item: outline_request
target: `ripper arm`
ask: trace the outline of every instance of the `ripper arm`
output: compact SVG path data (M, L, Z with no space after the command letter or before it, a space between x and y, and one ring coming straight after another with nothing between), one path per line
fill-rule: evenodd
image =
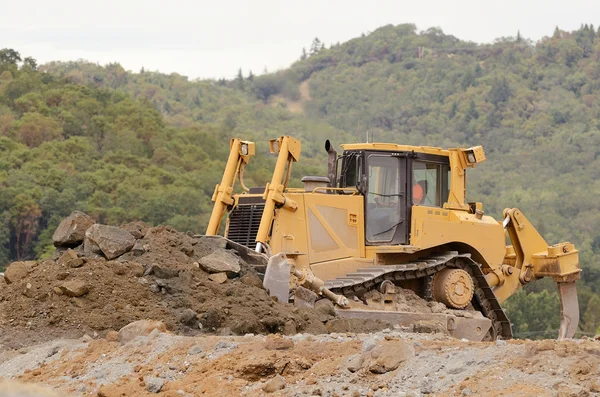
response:
M565 242L549 246L535 228L522 213L518 208L503 210L504 220L503 224L510 238L512 245L507 246L507 252L502 267L487 274L486 278L491 287L495 287L494 292L500 301L505 300L530 281L544 277L551 277L557 283L561 304L561 323L559 333L559 339L573 337L579 321L579 311L576 290L575 281L579 279L581 270L579 266L578 251L573 244Z

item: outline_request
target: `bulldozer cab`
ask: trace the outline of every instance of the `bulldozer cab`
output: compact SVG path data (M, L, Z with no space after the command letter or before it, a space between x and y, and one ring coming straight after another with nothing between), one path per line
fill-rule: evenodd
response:
M365 228L365 245L395 245L408 244L410 239L411 208L416 205L441 208L449 199L450 169L448 156L426 154L412 152L373 150L346 150L338 159L341 163L340 174L337 178L337 186L341 188L355 187L364 198Z

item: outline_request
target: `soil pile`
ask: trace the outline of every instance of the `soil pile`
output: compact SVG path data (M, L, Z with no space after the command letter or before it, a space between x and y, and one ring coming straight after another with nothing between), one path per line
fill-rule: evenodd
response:
M140 221L119 227L89 225L83 241L58 235L60 227L55 234L55 244L59 245L53 260L24 262L15 262L8 267L4 281L0 281L0 336L3 344L16 348L22 340L6 341L9 331L13 338L28 339L28 344L58 336L75 336L85 333L103 335L110 330L117 330L133 321L146 318L162 320L170 330L181 334L192 335L203 332L226 334L266 333L279 332L290 334L298 332L326 333L325 323L332 317L317 310L299 308L289 304L276 302L269 297L254 269L232 251L224 249L223 239L184 234L168 226L148 227ZM73 225L77 222L69 219L69 232L83 236L80 229ZM114 259L107 260L105 252Z

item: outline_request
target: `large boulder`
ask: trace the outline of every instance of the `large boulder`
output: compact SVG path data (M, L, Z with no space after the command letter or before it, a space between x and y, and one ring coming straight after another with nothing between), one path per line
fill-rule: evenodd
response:
M224 272L235 275L241 271L240 262L240 258L233 253L229 251L221 249L217 249L216 251L200 259L199 263L202 268L209 273L219 273Z
M370 372L380 374L386 373L395 370L405 361L415 356L415 350L413 346L405 342L397 340L399 341L386 341L379 344L372 349L370 353L372 360L369 368Z
M80 211L74 211L61 222L55 231L52 237L55 247L75 247L81 244L84 239L86 230L94 224L94 220L86 214Z
M87 230L85 234L84 251L90 250L96 254L99 249L105 257L110 260L116 258L132 249L136 240L129 232L118 227L94 224Z
M20 261L11 263L5 271L4 276L5 282L8 284L14 283L23 279L26 277L36 264L36 261Z

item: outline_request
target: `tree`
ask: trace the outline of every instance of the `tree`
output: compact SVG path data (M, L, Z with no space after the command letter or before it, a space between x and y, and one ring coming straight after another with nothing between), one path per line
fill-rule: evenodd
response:
M235 84L238 89L243 90L244 90L245 87L243 73L241 68L239 68L237 76L235 80Z
M25 113L17 124L18 132L18 137L20 141L29 147L36 147L45 142L60 138L62 135L62 129L59 123L54 119L35 112L33 113Z
M37 66L37 62L34 58L30 57L27 57L23 59L23 67L26 67L32 70L37 70L38 64Z
M308 55L307 56L306 48L303 48L302 50L302 54L300 58L300 60L304 60L307 59Z
M600 297L598 294L594 294L589 300L585 312L582 317L582 322L581 327L582 331L591 334L595 334L597 329L600 327Z
M323 43L316 37L313 41L311 45L310 52L310 56L312 56L317 54L321 51L323 47Z
M479 114L475 103L474 100L471 100L469 107L465 115L466 119L467 123L468 122L474 119L478 119L479 118Z
M1 50L0 51L0 64L3 63L7 63L16 65L16 64L22 60L19 53L16 51L12 49L5 48Z
M506 102L511 98L513 92L505 76L499 77L501 78L496 77L492 83L491 89L488 95L488 98L490 102L497 106L501 103Z

